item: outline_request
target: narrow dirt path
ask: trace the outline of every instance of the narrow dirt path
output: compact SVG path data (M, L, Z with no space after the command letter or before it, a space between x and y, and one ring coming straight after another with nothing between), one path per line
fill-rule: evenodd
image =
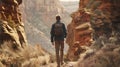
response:
M75 62L71 62L63 63L65 64L60 67L76 67L77 65L77 61ZM57 63L56 62L54 63L50 63L46 65L40 66L41 67L57 67Z

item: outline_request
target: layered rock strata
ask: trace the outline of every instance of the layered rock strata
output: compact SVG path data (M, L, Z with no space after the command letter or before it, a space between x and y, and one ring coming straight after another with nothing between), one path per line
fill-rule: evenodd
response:
M73 47L76 42L79 43L79 46L89 46L93 44L95 47L97 44L98 48L99 48L103 46L104 45L109 43L109 44L113 43L111 44L119 44L120 36L120 31L119 33L120 27L119 29L120 21L120 15L119 10L120 12L119 6L120 8L119 3L120 1L116 0L113 1L109 0L80 0L80 3L78 11L75 12L71 15L73 19L71 23L68 26L68 32L67 43L68 43L70 47L68 53L68 58L72 60L74 60L74 58L71 59L71 57L75 57L74 53L76 52L77 47ZM71 49L75 48L73 49L75 50L73 50Z
M23 44L25 44L26 46L27 42L24 29L24 25L21 19L21 14L19 8L19 6L22 2L22 0L0 0L0 44L4 43L4 41L11 41L14 45L19 47L23 47Z

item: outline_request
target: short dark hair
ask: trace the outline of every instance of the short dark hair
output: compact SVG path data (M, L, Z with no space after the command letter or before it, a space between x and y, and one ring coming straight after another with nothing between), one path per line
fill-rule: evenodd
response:
M61 20L61 17L60 16L56 16L56 20Z

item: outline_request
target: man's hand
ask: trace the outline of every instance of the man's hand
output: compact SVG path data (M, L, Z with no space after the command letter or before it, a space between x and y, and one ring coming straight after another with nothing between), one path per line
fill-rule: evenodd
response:
M54 42L52 42L53 47L54 46Z

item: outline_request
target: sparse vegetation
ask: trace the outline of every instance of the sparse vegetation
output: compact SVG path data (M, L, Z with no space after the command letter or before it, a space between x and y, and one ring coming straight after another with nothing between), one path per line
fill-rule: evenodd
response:
M115 45L111 44L113 45L106 45L102 47L102 48L98 50L94 50L92 47L92 49L90 48L85 52L84 53L80 55L80 57L79 61L78 61L74 63L68 63L74 66L72 67L120 67L120 63L119 65L120 61L120 45ZM65 67L67 67L66 65Z
M23 47L25 48L20 48L19 50L12 48L12 44L9 42L5 42L5 43L1 45L0 52L0 67L7 67L5 66L10 67L40 67L42 65L46 65L51 62L54 62L54 58L52 59L53 56L51 55L49 55L51 54L45 51L45 50L40 47L40 45L33 45L35 46L30 45Z

